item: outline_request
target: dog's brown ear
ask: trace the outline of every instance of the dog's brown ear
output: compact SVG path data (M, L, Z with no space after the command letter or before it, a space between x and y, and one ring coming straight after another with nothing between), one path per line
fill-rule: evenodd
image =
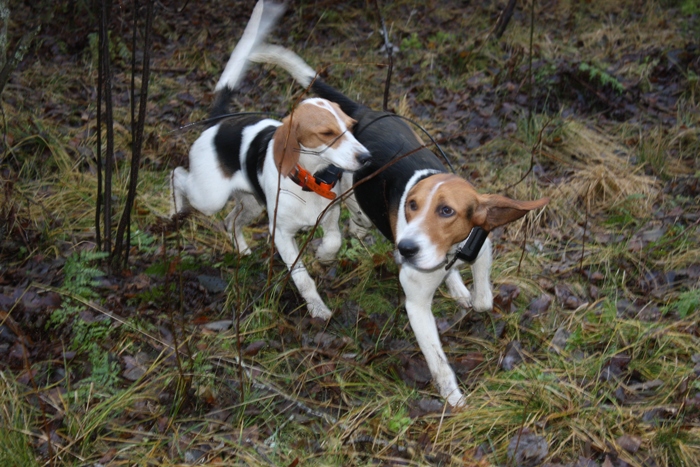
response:
M288 176L298 163L300 155L300 147L298 141L298 124L292 121L291 116L286 116L282 122L283 124L277 128L274 135L273 152L275 164L278 169L283 176Z
M486 230L490 231L500 226L519 219L530 211L544 206L551 200L547 197L532 201L523 201L515 200L499 195L478 195L478 205L472 217L474 224L480 226Z

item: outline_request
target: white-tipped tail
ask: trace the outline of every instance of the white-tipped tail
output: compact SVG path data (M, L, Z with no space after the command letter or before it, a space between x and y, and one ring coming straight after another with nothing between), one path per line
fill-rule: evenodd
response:
M218 91L226 87L233 89L237 86L238 82L247 69L249 58L252 52L259 44L263 43L270 30L276 23L278 19L283 13L286 5L266 2L259 0L256 5L253 11L250 19L240 40L234 49L221 77L216 86L215 90Z
M273 64L281 67L291 74L298 83L304 87L308 87L316 76L316 72L300 57L294 52L283 47L264 43L260 43L249 57L249 60L253 62Z

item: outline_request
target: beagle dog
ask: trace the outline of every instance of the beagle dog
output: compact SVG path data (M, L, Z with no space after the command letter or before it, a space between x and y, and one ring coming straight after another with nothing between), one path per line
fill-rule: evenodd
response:
M400 265L399 279L406 296L405 307L419 346L424 355L439 393L454 407L464 406L466 402L442 347L431 305L435 291L444 280L449 292L461 306L481 311L492 310L493 298L489 277L492 260L491 244L487 232L523 216L531 210L542 208L549 202L549 197L533 201L518 201L499 195L478 193L469 182L446 171L437 156L425 146L417 135L404 121L390 113L374 111L357 103L317 78L317 73L292 51L275 45L260 44L251 56L251 61L275 64L285 69L304 87L310 87L317 95L339 104L342 110L357 122L353 130L355 136L372 154L371 162L354 173L355 195L360 209L355 208L352 213L360 226L368 225L365 216L390 240L396 245L395 258ZM473 296L463 283L458 267L466 261L471 263L474 285ZM464 246L471 248L472 254L464 253Z
M216 89L217 93L211 116L216 123L204 131L191 147L189 154L189 171L179 166L171 173L172 214L178 214L193 208L209 216L223 209L230 199L235 200L235 206L225 219L225 225L239 254L248 255L251 251L243 235L242 229L261 214L263 207L267 207L274 242L312 316L324 319L330 318L331 312L319 295L314 282L301 262L297 262L299 250L294 237L299 230L316 225L320 216L339 192L341 185L337 182L343 170L354 171L364 166L370 158L369 152L353 135L350 130L355 122L335 104L321 98L304 99L282 122L259 116L229 116L228 103L249 62L248 57L259 40L283 11L283 6L259 2L241 39L232 53ZM324 236L315 256L322 262L332 261L341 245L341 237L338 225L340 209L336 202L320 220Z

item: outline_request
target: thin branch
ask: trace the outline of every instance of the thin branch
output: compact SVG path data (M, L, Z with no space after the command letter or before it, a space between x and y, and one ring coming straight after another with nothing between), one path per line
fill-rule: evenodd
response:
M513 14L514 10L517 0L509 0L509 2L505 8L502 12L497 21L492 35L492 38L497 41L501 38Z
M585 201L585 213L584 228L582 238L582 245L580 262L579 267L580 272L583 273L583 261L585 253L585 244L586 240L585 240L587 228L589 212L589 208L588 197L592 182L590 182L587 188L584 203Z
M529 45L528 68L528 108L527 131L529 137L532 121L532 114L533 110L532 95L533 82L532 67L533 47L534 31L534 26L535 0L531 0L531 7L530 30Z
M153 0L147 0L144 31L144 45L140 95L138 116L135 120L134 71L132 66L132 154L127 198L122 216L118 227L113 260L115 266L120 260L124 249L122 268L126 269L129 255L131 213L135 201L139 170L142 151L144 128L146 114L148 91L148 85L150 74L150 64L151 34L153 14ZM138 12L138 0L134 1L134 32L133 41L134 49L133 56L136 56L136 35ZM126 230L127 240L124 245L124 236Z
M378 4L378 0L374 0L375 9L380 19L382 28L382 32L384 39L384 45L388 58L389 63L388 66L383 99L383 110L388 112L388 103L389 93L393 68L393 44L389 40L388 33L386 27L385 21L382 15Z
M112 205L111 201L112 191L112 179L114 160L114 136L113 119L112 84L109 37L108 32L110 20L110 13L112 4L111 0L102 0L100 12L100 46L99 51L100 63L103 73L103 80L105 107L105 121L107 141L106 144L104 190L103 196L104 206L104 251L111 252L112 246L112 238L111 231L112 221L111 217L112 211ZM97 128L100 133L102 128Z
M535 155L536 149L541 148L542 142L542 136L544 131L551 122L551 120L547 120L539 131L537 140L531 149L531 155L530 164L528 169L524 175L516 182L508 186L504 190L505 193L519 184L530 174L534 167Z

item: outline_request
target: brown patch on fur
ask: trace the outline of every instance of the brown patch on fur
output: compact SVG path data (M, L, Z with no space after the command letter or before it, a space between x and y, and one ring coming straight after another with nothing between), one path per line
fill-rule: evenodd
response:
M396 241L396 228L398 221L398 213L394 211L389 211L389 220L392 231L393 241Z

